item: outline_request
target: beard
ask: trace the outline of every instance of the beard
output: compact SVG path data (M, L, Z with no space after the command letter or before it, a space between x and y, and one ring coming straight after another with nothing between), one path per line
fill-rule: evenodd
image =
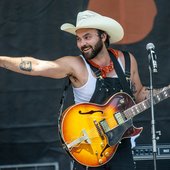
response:
M90 60L94 58L99 54L103 47L103 43L101 39L99 39L99 41L93 46L95 47L93 47L89 45L88 46L86 45L81 48L82 54L86 59ZM83 52L84 47L85 48L90 48L93 50L89 52Z

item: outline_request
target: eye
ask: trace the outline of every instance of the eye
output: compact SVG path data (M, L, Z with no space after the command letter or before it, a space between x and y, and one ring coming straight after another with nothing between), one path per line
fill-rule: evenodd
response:
M86 40L90 40L92 37L92 35L88 34L89 35L85 35L84 38Z
M79 42L81 39L78 37L76 37L77 42Z

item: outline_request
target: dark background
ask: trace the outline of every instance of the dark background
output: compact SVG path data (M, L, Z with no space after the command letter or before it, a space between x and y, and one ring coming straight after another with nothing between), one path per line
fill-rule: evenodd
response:
M68 158L61 146L58 134L58 114L60 106L60 102L65 84L67 79L56 80L48 78L27 76L16 73L0 68L0 159L0 165L59 161L61 162L61 168L66 163ZM79 53L75 43L75 37L60 30L60 26L66 22L75 23L77 12L87 9L88 4L88 0L64 0L60 1L54 0L0 0L0 55L16 57L17 56L31 56L45 60L52 60L67 55L78 55ZM129 51L134 54L138 63L140 77L144 85L149 86L148 57L147 58L146 43L153 42L156 47L156 51L158 58L158 74L154 75L153 80L154 88L160 88L168 85L170 81L169 71L170 59L170 46L169 48L170 41L169 37L170 33L170 13L169 9L170 3L168 0L160 1L156 0L157 12L153 30L142 41L131 44L112 45L112 47ZM170 135L168 131L170 118L169 108L169 98L155 106L156 131L161 131L161 135L158 144L170 144ZM150 109L134 119L135 126L144 126L144 131L137 140L137 144L152 144L151 137L151 118ZM73 98L71 88L69 88L64 108L66 108L73 103Z

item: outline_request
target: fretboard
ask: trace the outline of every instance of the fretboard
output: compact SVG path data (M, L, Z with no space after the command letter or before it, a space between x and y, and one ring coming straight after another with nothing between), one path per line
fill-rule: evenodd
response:
M151 98L147 99L139 103L124 111L124 115L125 115L127 119L129 119L135 116L151 107L151 99L149 99ZM157 94L153 96L153 103L154 105L164 100L165 99L169 98L170 94L170 91L168 87L167 88Z

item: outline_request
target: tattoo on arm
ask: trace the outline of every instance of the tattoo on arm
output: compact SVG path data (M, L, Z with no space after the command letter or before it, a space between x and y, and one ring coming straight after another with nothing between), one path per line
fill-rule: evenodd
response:
M137 92L136 87L134 82L131 82L131 89L133 94L135 94Z
M134 95L138 95L136 96L138 101L142 101L148 98L149 96L149 91L147 87L142 88L138 93L136 86L136 85L133 81L131 87L132 90L132 92Z
M20 70L26 71L30 71L28 72L32 71L32 62L30 61L25 61L21 60L21 63L19 65Z

